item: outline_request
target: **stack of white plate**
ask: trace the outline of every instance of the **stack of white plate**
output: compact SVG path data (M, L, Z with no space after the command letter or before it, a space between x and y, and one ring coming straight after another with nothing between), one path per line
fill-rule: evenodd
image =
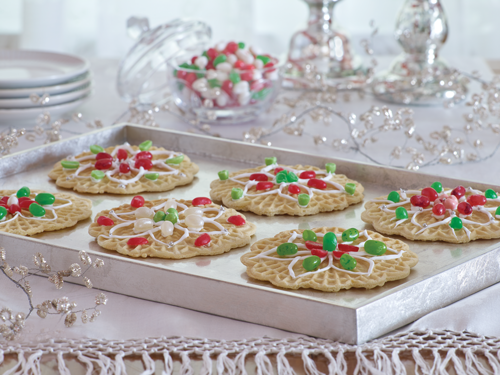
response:
M48 111L52 117L57 117L67 112L73 111L79 106L92 94L92 78L89 69L89 63L85 60L76 56L49 52L20 50L0 50L0 125L14 125L28 123L35 124L37 116Z

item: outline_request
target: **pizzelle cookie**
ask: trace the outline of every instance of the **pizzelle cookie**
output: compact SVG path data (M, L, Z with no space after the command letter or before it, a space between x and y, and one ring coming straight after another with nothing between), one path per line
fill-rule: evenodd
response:
M219 180L214 180L211 184L210 196L213 200L221 202L228 207L243 211L250 211L260 215L272 216L282 214L302 216L344 209L350 205L362 202L364 187L359 183L349 179L344 175L335 174L336 166L333 162L326 164L326 170L322 170L316 167L297 165L292 167L277 164L276 157L266 158L266 166L242 170L237 172L231 173L225 170L219 172Z
M5 232L28 236L47 231L53 231L73 226L79 221L83 220L91 216L92 210L92 203L90 200L78 197L72 194L64 193L55 193L53 194L37 190L32 191L27 187L23 187L18 190L0 190L0 231Z
M443 188L441 182L434 182L432 186L419 190L406 190L392 191L387 195L370 201L365 204L365 210L361 216L362 220L372 225L379 232L391 235L396 234L412 240L431 241L443 241L453 243L464 243L479 239L500 238L500 199L495 191L489 189L484 192L468 187L458 186L452 190Z
M195 174L199 171L199 167L184 154L166 150L160 147L153 147L151 141L146 141L137 146L132 146L127 143L120 146L110 147L104 149L97 145L90 146L90 152L85 152L73 157L68 157L55 165L49 175L61 187L73 189L79 192L97 194L103 193L126 194L133 194L146 191L150 192L167 191L173 189L177 186L189 184L193 179Z
M418 264L418 258L403 241L386 238L375 232L365 230L361 233L355 228L347 229L322 227L310 230L291 230L282 232L273 237L257 241L251 247L251 251L241 256L241 261L247 268L247 274L252 278L268 281L277 286L290 289L311 288L327 292L336 292L342 289L359 288L369 289L383 285L389 281L402 279L408 276L411 268Z
M89 234L97 239L101 247L134 257L152 257L176 259L188 258L200 255L218 255L248 244L252 235L256 232L256 226L252 223L246 222L245 217L232 210L212 203L210 199L201 197L190 200L175 199L146 201L141 196L137 196L132 199L131 204L126 204L111 210L102 211L98 214L89 229Z

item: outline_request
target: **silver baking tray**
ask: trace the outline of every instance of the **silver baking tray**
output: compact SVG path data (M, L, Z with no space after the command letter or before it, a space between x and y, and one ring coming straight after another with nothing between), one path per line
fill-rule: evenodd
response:
M249 246L233 250L227 254L210 257L198 257L182 260L134 259L100 248L86 230L92 221L88 219L71 228L28 237L6 234L0 235L0 245L8 249L9 264L30 263L33 252L42 252L57 269L65 268L75 261L79 249L106 260L103 272L95 272L92 281L96 287L123 294L323 338L328 338L352 344L360 344L403 326L434 310L443 307L500 281L500 248L498 240L481 240L466 244L453 244L433 242L412 242L403 239L419 257L419 262L408 278L369 290L354 289L331 293L309 290L284 290L267 283L250 279L239 259ZM401 187L414 188L428 186L437 179L445 186L453 187L459 184L483 190L490 188L500 192L500 187L469 181L446 178L345 160L209 137L127 124L121 124L0 158L0 189L15 189L24 186L52 191L62 191L46 176L53 164L64 157L88 150L89 145L98 144L105 147L124 143L138 144L147 139L153 140L155 145L186 153L200 166L200 171L192 184L164 193L144 193L146 199L174 197L188 199L198 196L209 196L209 186L219 170L226 169L231 171L261 165L265 156L276 156L284 164L306 164L321 167L327 162L336 162L338 171L362 183L365 188L365 201ZM245 212L248 220L257 224L257 232L252 242L288 229L327 226L371 228L360 220L363 204L358 204L343 211L304 217L277 216L268 218ZM93 200L93 217L99 212L130 201L132 196L79 194Z

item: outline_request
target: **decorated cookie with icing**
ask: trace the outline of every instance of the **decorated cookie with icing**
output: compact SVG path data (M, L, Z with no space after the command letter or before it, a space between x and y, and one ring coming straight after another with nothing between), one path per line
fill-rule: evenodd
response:
M337 166L333 163L326 163L325 169L309 166L297 165L293 166L279 165L275 157L265 159L266 165L259 167L230 173L226 170L220 171L218 175L219 179L212 182L210 194L212 199L237 210L250 211L260 215L274 216L280 214L296 215L300 216L345 209L350 205L358 203L363 200L363 186L359 183L349 179L344 175L335 173Z
M73 226L79 221L83 220L90 217L92 212L92 203L89 199L80 198L72 194L62 193L49 193L36 190L32 191L29 187L23 187L18 190L0 190L0 231L22 235L33 235L41 232L57 230Z
M310 230L291 230L282 232L273 237L257 241L251 247L251 251L241 256L241 261L247 268L247 274L255 279L268 281L277 286L290 289L311 288L327 292L337 292L342 289L359 288L369 289L386 284L386 282L405 278L410 274L410 269L418 263L418 258L403 241L383 237L378 233L366 230L360 232L355 228L348 229L323 227Z
M440 182L434 182L432 186L417 190L406 190L392 191L388 195L371 200L365 204L365 210L361 217L363 221L373 225L376 230L386 234L397 234L412 240L433 241L442 241L454 243L464 243L479 239L500 238L500 199L495 191L489 189L484 192L468 187L458 186L453 189L444 188Z
M199 197L192 200L172 199L174 198L147 201L141 196L135 196L130 203L113 209L100 212L95 218L89 229L89 234L95 238L101 247L134 257L152 257L177 259L188 258L200 255L218 255L250 243L250 237L256 232L256 226L252 223L247 222L245 217L232 209L228 209L212 203L209 198Z
M173 189L177 186L189 184L193 179L195 174L199 171L199 167L184 154L166 150L160 147L153 147L151 141L146 141L137 146L132 146L127 143L117 146L104 149L97 145L90 146L90 150L75 156L71 156L56 164L49 175L61 187L73 189L78 192L98 194L103 193L126 194L133 194L146 191L150 192L167 191Z

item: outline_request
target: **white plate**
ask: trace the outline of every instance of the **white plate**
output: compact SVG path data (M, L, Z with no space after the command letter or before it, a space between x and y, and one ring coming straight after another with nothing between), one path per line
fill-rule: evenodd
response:
M87 83L87 86L67 93L56 95L49 95L47 103L42 105L39 99L39 102L34 102L29 98L4 99L0 99L0 109L26 108L25 109L37 107L44 107L56 105L66 103L80 98L87 95L91 90L91 85Z
M85 60L79 57L70 55L48 52L24 50L0 50L0 88L25 88L54 85L65 82L85 72L89 69L89 63Z
M67 82L51 86L46 86L30 88L10 89L4 89L0 88L0 98L28 98L32 93L36 94L40 96L46 93L51 95L64 93L80 88L85 85L91 82L92 76L90 72L85 72L85 73Z

